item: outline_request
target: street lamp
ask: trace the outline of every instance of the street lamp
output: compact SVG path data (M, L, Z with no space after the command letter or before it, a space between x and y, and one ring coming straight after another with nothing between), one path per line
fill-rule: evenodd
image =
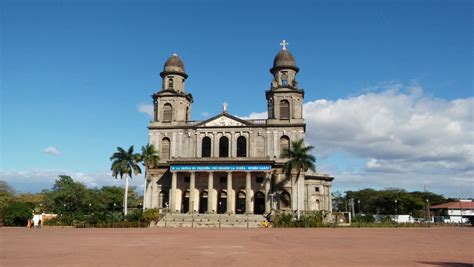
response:
M430 218L430 214L429 203L429 199L426 199L427 207L427 217L429 228L430 226L430 220L431 222Z
M362 213L361 215L360 203L360 199L356 202L358 203L359 215L359 229L361 225L361 217Z
M396 224L398 228L398 200L393 201L395 202L395 214Z

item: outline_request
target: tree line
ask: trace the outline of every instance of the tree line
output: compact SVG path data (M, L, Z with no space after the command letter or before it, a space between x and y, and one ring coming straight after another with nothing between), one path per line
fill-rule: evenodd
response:
M344 195L340 192L334 192L332 196L333 198L333 211L351 211L351 202L354 203L354 212L357 214L377 214L386 215L403 214L410 215L416 218L426 217L427 209L431 206L457 200L451 198L447 198L442 195L431 192L419 192L421 191L408 192L402 189L394 188L390 188L379 190L378 190L368 188L356 191L346 191Z
M101 223L112 223L124 220L131 221L146 221L142 212L142 199L134 186L128 192L128 204L131 211L127 216L123 216L122 210L124 205L124 189L116 186L104 186L100 188L87 188L83 183L75 181L72 177L64 175L60 175L51 189L41 191L43 192L33 194L29 193L19 194L10 186L5 181L0 181L0 218L5 226L26 226L28 219L32 219L32 214L50 213L57 214L56 219L47 223L52 224L68 225L82 223L96 224Z

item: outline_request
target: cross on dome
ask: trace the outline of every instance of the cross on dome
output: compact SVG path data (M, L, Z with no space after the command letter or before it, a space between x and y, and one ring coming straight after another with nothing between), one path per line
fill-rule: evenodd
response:
M282 46L282 50L287 50L286 46L290 45L289 44L286 40L284 40L279 44Z

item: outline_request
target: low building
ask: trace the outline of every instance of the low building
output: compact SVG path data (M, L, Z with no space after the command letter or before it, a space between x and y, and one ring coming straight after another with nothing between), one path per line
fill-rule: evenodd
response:
M438 205L433 206L429 209L434 213L434 217L435 222L448 223L466 223L474 221L474 203L470 200L462 200L455 202L450 202Z

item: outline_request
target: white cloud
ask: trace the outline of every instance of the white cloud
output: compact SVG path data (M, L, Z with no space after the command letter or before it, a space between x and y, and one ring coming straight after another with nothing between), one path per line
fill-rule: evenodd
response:
M125 182L119 178L117 180L112 176L110 171L99 171L87 173L67 170L23 170L21 171L0 171L0 180L6 181L9 184L14 187L17 192L38 192L47 189L51 189L59 175L67 175L72 177L76 181L84 183L88 187L90 188L106 186L114 186L112 185L123 187ZM142 192L143 188L143 175L135 176L130 180L130 186L137 186L137 191Z
M203 112L199 114L204 117L210 116L209 115L209 113L207 112Z
M354 187L402 187L413 190L422 190L425 185L428 189L436 188L437 192L453 193L472 197L474 185L474 98L450 100L435 98L424 94L422 87L418 84L408 86L398 83L385 83L365 90L363 94L336 100L320 99L304 103L304 114L307 125L306 134L306 142L316 146L315 154L323 163L327 159L333 163L322 168L318 160L318 168L335 176L335 185L345 188ZM355 159L364 163L359 166L350 166L353 170L347 171L347 162ZM251 113L247 118L251 118L255 116L264 117L266 113ZM342 151L345 156L340 159L337 155Z
M52 155L58 156L62 154L63 153L59 151L59 150L52 146L48 147L43 150L44 153Z
M137 110L142 113L144 113L150 116L150 118L153 118L154 112L154 108L152 104L147 104L141 103L137 105Z
M240 118L245 120L256 119L264 119L268 118L267 113L268 112L253 112L246 116L237 116Z

